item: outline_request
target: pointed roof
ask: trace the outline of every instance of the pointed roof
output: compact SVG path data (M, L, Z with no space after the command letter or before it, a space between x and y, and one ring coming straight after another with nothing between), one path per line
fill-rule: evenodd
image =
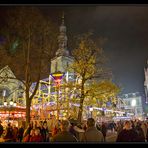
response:
M62 15L62 22L60 27L59 28L59 33L60 31L58 38L58 42L59 46L57 52L56 51L56 56L68 56L69 55L69 51L67 49L67 39L68 41L66 31L65 21L64 12Z
M9 66L8 65L6 66L0 70L0 76L3 76L16 78L16 77Z
M62 25L64 25L64 20L65 22L64 18L65 16L63 15L65 15L63 11L62 18Z

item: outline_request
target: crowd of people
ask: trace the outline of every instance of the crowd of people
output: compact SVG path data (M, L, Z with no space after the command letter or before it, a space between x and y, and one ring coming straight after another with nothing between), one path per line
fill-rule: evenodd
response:
M148 142L148 123L145 121L134 120L128 121L119 121L115 123L114 121L110 122L100 122L102 123L97 122L92 118L88 118L86 122L82 122L81 124L76 122L72 122L71 120L59 120L55 126L51 129L49 127L46 120L44 121L40 121L39 123L35 122L36 123L30 123L25 129L21 124L19 127L13 126L9 122L6 128L4 128L1 124L1 120L0 123L0 134L1 142L25 142L23 143L30 142L52 142L50 143L63 142L106 142L106 138L108 130L112 134L116 132L117 136L115 142Z

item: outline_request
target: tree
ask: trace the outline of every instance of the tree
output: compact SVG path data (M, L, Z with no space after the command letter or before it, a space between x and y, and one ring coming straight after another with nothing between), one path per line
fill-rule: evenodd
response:
M3 32L3 36L5 37L6 41L3 47L7 52L11 58L14 62L10 64L13 70L14 66L15 68L15 73L17 77L18 78L22 81L25 87L26 103L26 123L29 124L30 120L30 110L31 102L38 88L41 77L45 76L44 73L49 73L49 65L50 59L48 58L51 58L56 45L56 41L55 37L57 33L52 23L42 16L41 12L36 8L30 7L20 7L13 10L8 11L8 18L6 22L6 28ZM32 86L32 82L36 82L32 93L30 93L30 89Z
M105 68L104 66L105 60L105 55L104 57L102 48L99 48L97 44L101 42L99 39L98 42L94 41L91 37L92 33L88 33L83 35L78 38L77 47L72 51L72 55L74 59L73 65L72 63L70 66L70 68L75 72L77 76L80 80L79 84L80 86L79 91L80 89L80 99L79 104L80 104L79 108L78 117L78 121L81 122L82 115L83 109L84 99L85 101L86 96L85 92L86 86L90 84L92 80L98 80L108 78L109 74Z
M86 91L85 95L87 98L88 99L84 102L86 106L91 105L93 104L98 107L105 107L105 108L107 107L107 103L111 104L108 106L112 107L112 110L115 106L116 103L117 105L117 96L120 91L120 88L111 81L105 80L103 80L99 82L94 82L89 86L88 87L87 89L86 87L85 93Z

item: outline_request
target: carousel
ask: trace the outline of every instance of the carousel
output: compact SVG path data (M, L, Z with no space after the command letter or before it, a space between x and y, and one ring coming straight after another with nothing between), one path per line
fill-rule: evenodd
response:
M12 125L17 126L18 126L20 122L25 121L26 107L24 107L11 100L9 103L5 101L3 106L2 104L0 107L0 120L2 121L2 125L4 126L8 124L6 123L12 123Z

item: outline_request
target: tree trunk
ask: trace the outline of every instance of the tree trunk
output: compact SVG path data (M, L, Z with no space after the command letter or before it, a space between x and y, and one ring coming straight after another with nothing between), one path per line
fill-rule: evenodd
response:
M81 98L80 103L80 105L78 115L78 122L81 123L82 116L83 110L83 106L84 98Z
M26 125L27 127L30 122L30 110L31 102L29 96L29 92L26 92Z
M84 95L84 82L85 84L84 79L82 79L81 93L80 103L78 115L78 122L81 123L82 116L83 110L83 104L85 96Z

